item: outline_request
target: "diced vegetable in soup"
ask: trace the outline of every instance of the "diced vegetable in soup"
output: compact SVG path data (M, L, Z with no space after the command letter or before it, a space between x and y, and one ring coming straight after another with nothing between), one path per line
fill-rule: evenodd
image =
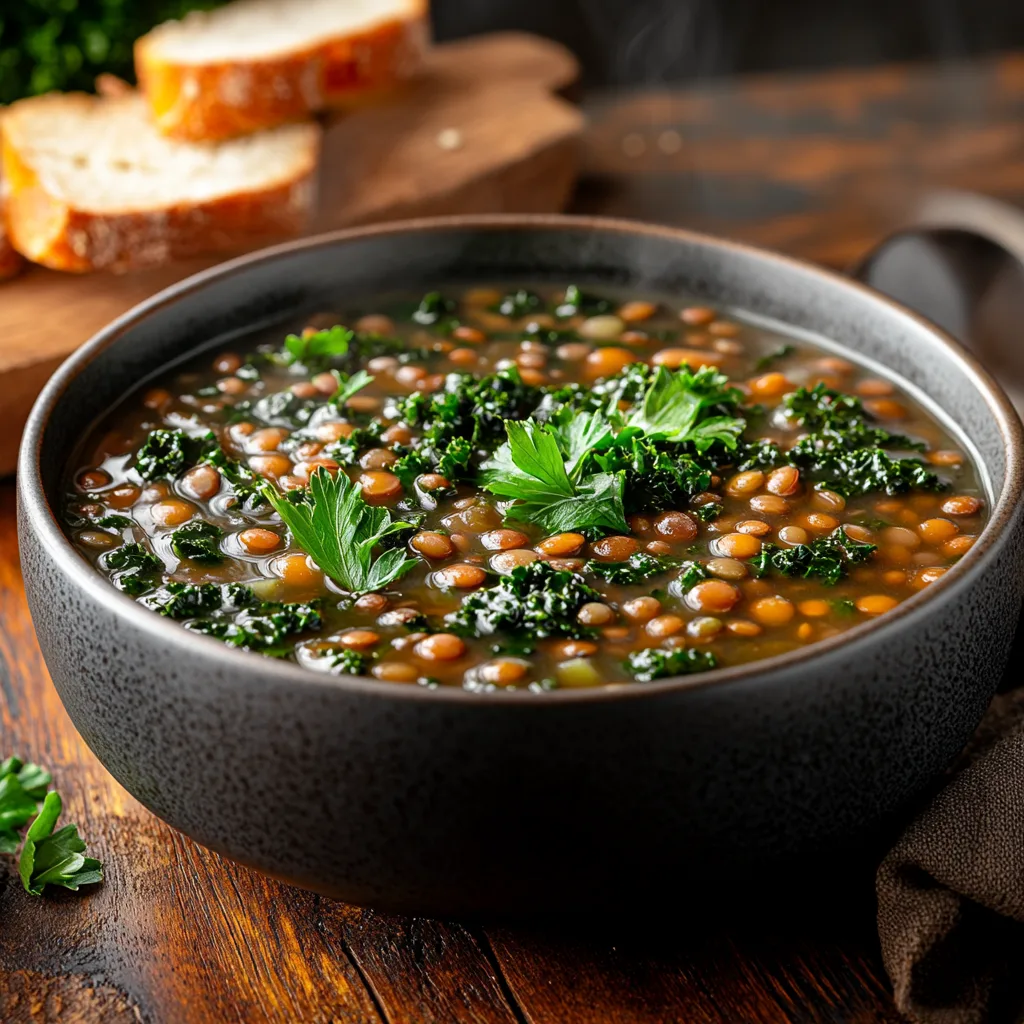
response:
M941 577L972 545L985 524L986 506L978 475L959 443L895 382L833 352L722 311L643 297L596 294L569 288L479 288L312 317L291 333L216 352L132 395L86 439L67 483L66 528L81 552L124 593L186 629L325 673L365 676L389 683L543 690L652 680L749 662L805 647L884 614Z

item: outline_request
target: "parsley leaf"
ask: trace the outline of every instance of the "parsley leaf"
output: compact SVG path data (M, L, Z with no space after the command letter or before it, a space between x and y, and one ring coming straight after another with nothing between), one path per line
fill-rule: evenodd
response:
M340 410L351 397L374 381L375 378L362 369L349 376L335 370L335 376L338 382L338 389L330 399L330 403Z
M31 817L35 815L37 808L37 798L26 791L17 774L11 773L0 777L0 834L5 835L25 825Z
M283 353L286 364L291 365L300 364L310 370L326 367L335 358L340 359L347 355L353 333L339 324L327 329L298 335L290 334L285 338Z
M621 532L628 531L622 504L623 473L606 473L582 474L582 454L578 451L570 452L573 479L567 470L559 435L551 426L538 424L531 420L523 423L507 419L505 423L508 439L482 467L482 486L498 496L520 499L507 513L511 518L536 524L549 532L583 529L603 529Z
M651 384L626 420L626 426L640 429L649 437L658 437L680 442L691 441L699 452L703 452L717 440L729 448L735 449L739 435L746 425L743 419L721 415L702 418L704 412L717 406L734 407L742 397L739 390L728 386L727 378L712 367L703 366L695 374L684 368L674 373L659 367Z
M62 809L62 802L58 792L52 791L46 794L41 811L27 831L19 861L19 873L25 890L34 895L40 895L48 884L76 890L82 885L98 883L104 878L99 860L84 856L85 844L78 835L77 826L71 823L54 832L54 828Z
M30 796L40 801L44 796L47 787L52 780L51 774L39 765L31 762L25 764L19 757L11 756L0 763L0 779L12 774L16 776L24 791Z
M308 491L295 502L265 482L261 492L276 510L298 544L334 582L347 591L356 595L379 590L403 575L417 564L417 560L408 558L398 549L387 550L374 560L373 550L385 536L409 527L406 522L393 522L387 509L367 504L356 487L342 471L333 476L320 467L311 475Z

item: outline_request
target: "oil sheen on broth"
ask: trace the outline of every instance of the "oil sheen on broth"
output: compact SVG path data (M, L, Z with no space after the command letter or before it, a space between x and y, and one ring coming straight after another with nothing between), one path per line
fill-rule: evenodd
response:
M986 502L972 461L931 415L890 380L810 343L703 306L568 287L484 288L370 302L361 308L325 313L205 355L134 392L85 439L69 470L64 511L68 534L85 557L132 598L190 629L319 671L414 685L544 689L649 681L767 658L820 641L880 615L934 582L969 549L985 523Z

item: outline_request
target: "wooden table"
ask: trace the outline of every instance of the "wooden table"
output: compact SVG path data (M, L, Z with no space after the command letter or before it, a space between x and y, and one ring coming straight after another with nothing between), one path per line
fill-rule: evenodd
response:
M525 927L398 919L342 905L271 882L199 848L154 818L114 783L77 737L51 686L33 636L17 567L12 487L0 491L0 747L52 765L70 816L106 865L107 881L93 892L32 899L9 874L0 888L0 1021L182 1024L252 1022L500 1024L766 1024L819 1021L849 1024L897 1021L874 937L871 865L829 872L796 892L781 884L763 900L739 903L694 886L704 910L637 925L595 919ZM907 215L921 187L938 184L970 187L1024 201L1024 57L951 68L896 69L749 81L707 89L594 99L577 208L700 226L839 265L848 264Z

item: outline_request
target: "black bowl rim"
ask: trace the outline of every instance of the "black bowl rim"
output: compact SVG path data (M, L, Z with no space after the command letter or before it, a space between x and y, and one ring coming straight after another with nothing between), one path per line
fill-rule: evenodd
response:
M616 218L546 214L469 214L415 219L333 231L272 246L230 260L190 276L131 308L102 329L61 364L37 398L25 427L19 456L18 491L24 510L41 539L76 584L113 613L169 645L188 644L193 655L198 648L249 685L282 681L299 686L375 694L383 698L454 702L490 706L497 702L534 704L644 700L670 692L739 683L805 663L891 628L971 575L984 569L984 563L1024 495L1024 426L999 384L960 344L938 326L866 285L808 262L741 243L683 229ZM538 694L526 690L473 692L457 687L428 688L353 676L322 676L292 663L264 657L258 672L253 672L255 653L236 649L162 618L115 589L82 559L64 532L42 488L40 457L43 432L51 412L78 373L135 323L216 279L246 272L249 267L302 251L365 238L453 230L574 230L587 229L674 240L739 254L784 266L809 278L850 289L923 331L959 363L959 369L984 398L998 424L1006 455L1006 475L988 523L968 553L939 579L886 614L804 648L741 665L643 683L606 684L588 688L566 688Z

